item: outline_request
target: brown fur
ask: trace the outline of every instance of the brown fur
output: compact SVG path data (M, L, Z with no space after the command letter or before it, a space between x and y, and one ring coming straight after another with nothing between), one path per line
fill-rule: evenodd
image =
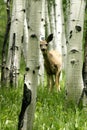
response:
M60 54L56 51L54 50L48 51L48 41L49 43L52 39L52 35L53 34L49 35L47 40L45 41L41 41L40 44L40 48L42 52L44 59L44 64L47 74L47 81L49 88L50 92L55 84L57 88L57 92L58 91L60 90L59 79L62 67L62 58L61 54Z

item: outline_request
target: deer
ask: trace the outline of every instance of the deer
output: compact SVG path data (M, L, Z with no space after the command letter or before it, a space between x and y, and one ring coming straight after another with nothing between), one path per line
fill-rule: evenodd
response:
M52 49L53 50L49 50L48 47L49 43L53 40L53 34L50 34L47 38L46 40L41 40L40 43L40 48L43 56L44 62L44 67L46 71L47 75L47 86L49 87L49 91L52 91L54 85L55 86L56 86L57 91L60 91L60 86L59 81L62 68L62 58L61 54L57 51Z

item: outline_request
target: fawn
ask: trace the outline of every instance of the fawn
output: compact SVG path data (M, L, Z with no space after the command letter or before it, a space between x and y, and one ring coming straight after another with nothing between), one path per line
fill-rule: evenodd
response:
M60 53L59 53L55 50L50 50L49 52L48 47L48 45L51 40L52 42L53 36L53 34L50 34L47 39L48 40L44 40L40 41L40 48L42 52L44 60L44 65L47 75L47 84L49 88L49 90L50 92L55 84L57 88L57 91L61 91L60 90L59 80L62 67L62 57Z

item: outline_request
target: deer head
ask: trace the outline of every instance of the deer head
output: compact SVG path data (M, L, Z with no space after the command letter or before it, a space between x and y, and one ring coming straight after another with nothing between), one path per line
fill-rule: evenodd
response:
M52 41L53 37L53 34L50 34L47 38L46 40L40 41L40 48L43 54L43 55L47 53L48 47L49 42Z

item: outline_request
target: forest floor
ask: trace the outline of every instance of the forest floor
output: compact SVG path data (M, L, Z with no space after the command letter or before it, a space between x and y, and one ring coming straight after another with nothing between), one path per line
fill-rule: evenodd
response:
M36 106L35 117L33 126L33 130L87 130L87 112L77 107L73 108L71 107L67 108L66 105L65 91L63 82L61 82L62 87L61 92L58 92L58 93L54 90L53 92L49 93L46 86L44 87L39 86L37 92L37 99ZM20 82L19 87L15 89L16 88L0 88L0 130L17 130L18 116L20 111L22 98L23 88L23 82Z

